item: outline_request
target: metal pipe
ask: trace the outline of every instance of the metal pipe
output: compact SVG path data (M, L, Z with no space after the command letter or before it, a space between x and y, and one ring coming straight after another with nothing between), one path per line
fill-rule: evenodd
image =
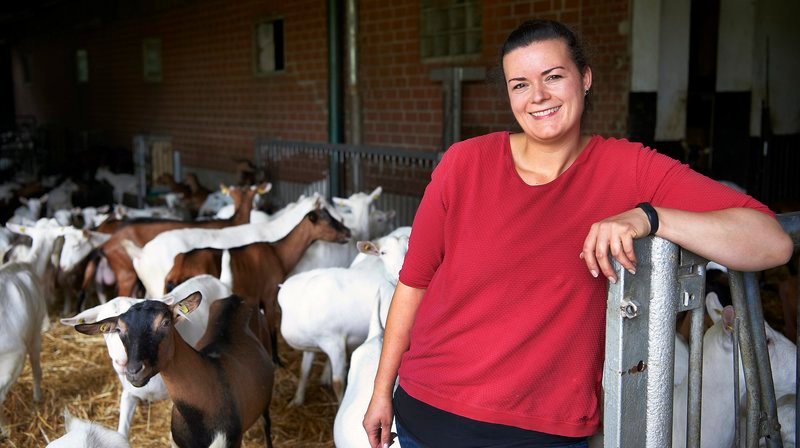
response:
M740 327L738 319L734 319L734 330L731 336L732 340L733 354L734 406L734 447L741 447L740 414L740 396L739 365L740 367L739 347L738 342L740 334Z
M777 408L771 368L764 326L763 311L761 306L759 286L754 273L748 272L743 274L746 296L747 312L744 319L750 319L750 336L753 342L758 368L757 372L761 392L760 397L760 406L762 419L761 434L766 436L767 447L775 448L782 447L780 427L777 417Z
M342 119L344 104L342 93L341 61L342 49L342 41L340 28L341 0L328 0L327 18L328 22L328 110L329 114L328 123L329 143L343 143L344 123ZM340 166L338 154L331 152L329 166L329 195L334 196L340 195Z
M705 308L702 305L689 311L691 317L690 330L690 346L688 396L687 399L687 417L686 448L699 448L701 441L702 393L702 374L703 362L702 355L703 351L704 319Z
M348 56L347 89L349 99L350 123L350 140L353 145L360 145L362 141L362 113L359 88L358 63L358 17L357 0L346 0L347 52ZM361 191L362 187L361 169L361 157L351 157L350 162L350 168L352 172L353 185L352 186L353 192Z
M743 275L740 271L729 271L732 300L737 321L739 321L742 333L745 337L739 339L747 393L747 412L745 440L747 448L756 448L758 444L760 404L759 398L761 394L757 371L757 364L754 344L747 335L752 334L750 321L743 316L747 313Z

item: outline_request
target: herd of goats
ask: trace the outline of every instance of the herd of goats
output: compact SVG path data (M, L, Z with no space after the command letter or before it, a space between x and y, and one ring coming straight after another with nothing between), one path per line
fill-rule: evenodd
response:
M186 184L177 184L168 176L161 180L170 187L163 206L134 209L120 206L126 193L135 193L136 178L100 168L95 178L112 186L115 207L73 207L71 199L78 187L68 179L37 196L25 196L22 180L0 183L0 204L19 204L0 234L0 405L22 370L26 357L30 358L34 402L41 399L40 335L49 325L48 314L57 292L78 291L65 299L61 322L86 335L103 334L113 368L122 383L118 431L66 415L67 433L48 447L127 447L131 421L139 401L172 400L171 440L178 447L241 447L243 433L260 420L268 446L272 446L269 408L274 386L274 369L279 366L278 335L303 354L298 385L292 404L302 406L315 353L323 352L328 359L321 381L330 384L339 402L333 430L337 447L369 447L361 422L372 391L388 309L408 245L410 228L393 226L393 213L379 210L374 206L382 188L329 201L313 191L268 214L257 206L271 187L270 183L241 182L212 193L201 188L195 177L187 176ZM706 311L714 323L704 334L701 445L707 448L732 448L737 417L745 411L734 406L734 381L744 384L742 369L734 370L733 307L722 305L716 291L706 295ZM784 447L795 446L796 345L766 324L766 331ZM685 440L689 350L682 337L676 336L673 447L682 446ZM0 411L0 440L9 433ZM99 304L87 309L86 295L97 298ZM590 446L602 446L602 437L593 437ZM739 390L739 403L746 403L745 390Z
M340 404L333 429L337 446L365 446L367 442L361 423L370 395L389 304L408 245L410 227L393 228L393 213L375 209L382 188L329 201L314 191L299 197L296 201L266 213L257 206L272 186L268 183L223 185L218 192L198 191L196 177L184 185L162 179L171 187L163 205L136 209L121 206L126 193L134 194L137 184L134 176L98 168L95 178L112 186L115 207L73 207L72 196L78 188L71 180L43 179L37 183L48 186L43 194L24 196L25 182L21 178L0 184L0 204L19 203L0 234L0 405L22 371L26 358L30 359L34 401L41 400L41 334L47 329L56 293L65 296L61 322L86 335L103 334L113 368L122 384L118 431L65 414L67 433L48 447L126 447L132 418L139 401L172 400L171 441L179 447L218 447L241 446L243 434L260 420L268 446L272 446L269 407L274 387L274 369L282 363L278 350L278 331L289 346L303 352L299 384L292 405L302 405L315 353L322 352L329 358L321 380L331 385ZM10 432L0 411L0 441ZM89 309L87 297L96 297L99 304Z

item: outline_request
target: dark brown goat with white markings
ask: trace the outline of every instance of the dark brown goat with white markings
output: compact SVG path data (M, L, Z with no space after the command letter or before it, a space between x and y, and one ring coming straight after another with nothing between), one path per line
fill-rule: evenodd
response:
M87 334L118 332L128 355L126 377L134 386L142 387L156 374L160 372L173 403L171 430L173 440L178 447L207 447L213 442L229 447L241 447L243 433L263 416L267 447L272 447L269 409L274 379L274 367L265 343L268 338L262 315L235 295L215 302L210 306L207 330L195 349L183 340L173 324L196 309L203 299L198 291L185 298L173 298L162 301L149 300L138 303L121 315L89 324L76 325L75 330Z

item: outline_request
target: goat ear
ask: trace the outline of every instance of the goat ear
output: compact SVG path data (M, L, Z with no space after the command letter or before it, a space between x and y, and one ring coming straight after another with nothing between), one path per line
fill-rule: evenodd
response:
M196 291L179 302L172 305L170 307L175 322L187 318L186 316L198 308L202 300L202 295L200 291Z
M734 328L735 312L733 306L726 306L722 311L723 328L724 328L726 334L730 334Z
M706 295L705 301L707 313L714 323L718 322L722 316L723 308L716 293L715 292L711 292Z
M220 190L223 194L228 195L230 195L230 191L229 187L222 183L220 183Z
M370 241L358 241L357 244L358 251L365 254L379 256L380 252L376 244Z
M268 182L264 182L266 183L259 184L258 188L257 193L261 195L268 193L272 188L272 184Z
M118 325L118 317L111 317L94 323L89 323L79 324L74 326L75 330L81 333L89 335L94 335L104 333L111 333L116 332Z
M378 199L382 192L382 188L383 187L379 186L375 188L370 195L371 201L374 201Z

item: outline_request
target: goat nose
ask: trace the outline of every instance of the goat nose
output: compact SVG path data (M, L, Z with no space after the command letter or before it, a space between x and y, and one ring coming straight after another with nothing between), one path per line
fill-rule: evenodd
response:
M129 363L127 367L127 371L128 375L136 376L137 375L143 371L144 367L143 363L139 362L140 363Z

